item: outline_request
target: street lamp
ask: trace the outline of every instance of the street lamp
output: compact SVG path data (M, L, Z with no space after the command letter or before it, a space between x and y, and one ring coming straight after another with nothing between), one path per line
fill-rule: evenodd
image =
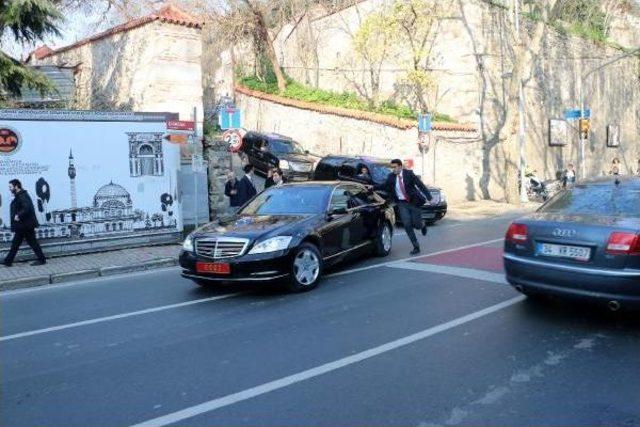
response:
M638 47L610 60L591 70L581 75L579 89L580 113L580 119L579 124L582 124L585 117L585 103L583 85L584 87L585 80L596 72L624 58L640 53L640 47ZM583 136L582 128L579 128L580 155L581 173L582 180L586 177L585 151L586 139L586 135Z

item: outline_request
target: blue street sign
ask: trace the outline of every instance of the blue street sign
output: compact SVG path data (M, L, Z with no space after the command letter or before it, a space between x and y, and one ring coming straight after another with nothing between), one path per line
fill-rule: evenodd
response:
M431 116L428 112L427 114L420 114L418 118L418 128L419 132L430 132L432 128Z
M578 119L581 117L581 113L580 109L575 109L573 110L566 110L564 113L564 118L567 120ZM583 118L590 118L590 109L585 109L583 113Z
M218 117L220 128L224 130L241 128L242 123L242 119L241 110L234 108L222 108L219 112Z

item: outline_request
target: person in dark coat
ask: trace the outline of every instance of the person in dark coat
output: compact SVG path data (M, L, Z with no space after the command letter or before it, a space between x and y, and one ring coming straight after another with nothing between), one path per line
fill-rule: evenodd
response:
M229 213L235 213L238 208L242 206L241 200L238 194L238 182L233 171L230 171L227 176L227 180L224 191L225 196L229 197Z
M15 257L23 240L26 240L38 259L30 265L42 265L46 263L46 258L36 238L35 230L39 225L32 200L27 192L23 189L20 180L14 179L9 182L9 190L15 196L10 205L11 229L14 233L10 250L4 261L5 266L10 267L13 263Z
M391 160L391 166L393 170L388 176L384 183L377 185L367 187L379 190L386 191L397 205L400 218L414 248L411 252L412 256L420 252L420 247L413 228L420 229L424 237L427 233L427 225L422 219L420 207L425 204L426 200L432 200L432 196L427 188L417 176L410 170L403 168L402 160L397 159Z
M275 185L273 178L273 176L274 170L277 168L270 168L267 173L267 176L265 180L264 189L266 189L274 185Z
M243 167L245 174L239 181L237 186L238 192L238 196L241 202L241 205L243 205L257 194L257 191L254 182L254 175L253 177L254 168L252 165L248 164Z

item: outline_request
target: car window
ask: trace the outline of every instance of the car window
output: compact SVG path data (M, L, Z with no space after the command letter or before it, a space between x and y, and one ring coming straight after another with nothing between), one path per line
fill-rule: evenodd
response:
M614 186L612 182L611 187L582 185L575 187L560 194L540 209L541 212L588 215L625 217L640 218L640 189L625 188L623 184L619 186Z
M274 139L270 141L270 151L275 154L305 154L305 151L300 144L294 141L290 140L280 140Z
M362 187L358 186L350 185L352 186L345 186L347 190L350 194L349 202L351 206L348 207L355 207L364 205L368 205L380 203L384 201L380 196L378 196L373 192L371 192Z
M384 182L392 171L388 164L370 164L370 171L372 178L374 182L379 183Z
M334 191L332 195L329 207L330 210L343 208L348 210L348 203L349 197L344 186L338 186Z
M324 213L331 189L332 188L323 186L306 187L298 186L286 187L273 187L259 194L246 206L240 212L241 214L252 215L286 215L309 214L315 214Z

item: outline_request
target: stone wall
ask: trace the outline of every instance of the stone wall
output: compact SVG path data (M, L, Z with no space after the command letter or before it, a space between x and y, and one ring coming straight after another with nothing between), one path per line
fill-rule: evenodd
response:
M536 58L525 85L527 164L544 178L551 179L570 162L578 163L578 132L573 130L567 134L566 147L549 147L548 142L548 119L563 117L564 110L578 107L580 90L584 92L587 107L592 111L592 130L586 149L586 169L589 176L598 175L607 170L613 157L621 158L625 172L634 169L640 156L640 108L639 63L637 58L626 58L582 80L582 74L621 54L619 50L574 37L564 36L550 30L545 34L543 55ZM465 145L444 145L436 150L440 169L455 169L455 184L446 179L443 185L455 186L451 194L466 194L467 198L479 197L502 199L504 153L497 137L504 123L507 75L513 56L512 46L505 36L505 27L510 24L508 11L479 0L437 0L448 12L440 21L430 59L430 66L438 82L431 106L439 112L448 114L458 121L475 123L481 131L481 141ZM287 73L300 81L326 89L357 92L367 85L366 64L355 55L352 45L353 36L366 14L393 0L366 0L339 12L316 19L305 19L284 28L277 38L276 49ZM359 151L363 148L385 152L404 151L401 140L415 141L415 135L397 135L397 131L360 125L339 119L328 125L332 130L317 129L315 114L301 113L308 119L296 121L303 129L295 131L288 123L295 114L291 111L279 118L280 107L266 108L264 101L257 106L246 104L259 119L256 125L285 133L284 128L301 139L305 135L310 146L336 146L336 135L347 128L349 150ZM391 59L382 65L382 94L389 99L402 104L411 100L399 82L403 74L400 61ZM619 148L606 148L607 125L620 125L621 143Z
M202 46L199 29L157 21L125 31L48 56L36 64L77 66L76 83L76 108L102 110L107 109L178 112L182 119L191 119L193 108L197 106L200 121L202 117L203 96L201 59Z
M413 168L429 184L442 187L451 201L472 200L481 197L476 186L469 184L469 174L480 174L480 164L477 160L482 157L480 137L476 131L448 130L433 131L428 150L423 156L418 147L418 132L416 127L405 129L387 125L304 109L292 107L246 95L237 92L236 99L244 114L244 127L264 132L276 132L292 137L314 154L322 156L330 154L365 155L389 159L395 157L415 162ZM489 187L498 194L500 188L492 182Z

